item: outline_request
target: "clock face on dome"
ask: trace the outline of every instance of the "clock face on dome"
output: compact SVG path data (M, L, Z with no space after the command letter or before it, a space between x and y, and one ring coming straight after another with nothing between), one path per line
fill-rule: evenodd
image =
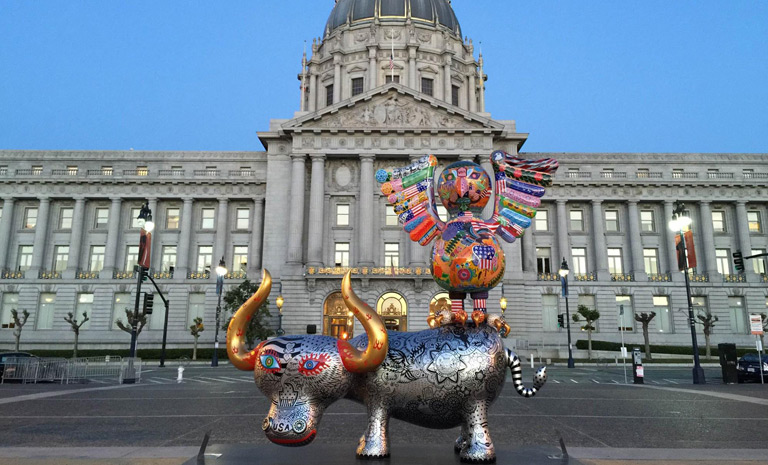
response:
M360 24L378 22L384 26L388 23L403 24L409 20L425 25L433 25L436 29L447 30L460 38L461 32L459 24L449 0L338 0L330 15L326 28L326 35L331 34L336 29L346 25L354 26Z

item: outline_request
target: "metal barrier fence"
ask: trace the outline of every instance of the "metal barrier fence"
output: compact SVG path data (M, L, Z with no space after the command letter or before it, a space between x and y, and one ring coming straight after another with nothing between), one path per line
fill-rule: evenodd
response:
M2 376L0 383L7 381L19 381L23 383L52 382L58 382L62 384L81 383L92 381L123 383L139 383L141 378L142 361L138 358L124 358L112 356L104 357L76 358L75 359L26 357L22 358L10 358L5 361Z

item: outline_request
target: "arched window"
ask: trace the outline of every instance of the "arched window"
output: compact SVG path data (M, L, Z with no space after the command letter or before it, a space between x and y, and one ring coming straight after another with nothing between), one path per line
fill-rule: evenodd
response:
M377 303L377 313L381 316L384 323L388 330L397 331L407 331L407 303L404 297L397 293L386 293L380 297Z
M445 310L451 311L451 301L447 292L442 292L437 294L431 299L430 304L430 315L434 315L440 311Z
M353 316L344 303L341 292L334 292L327 297L324 304L324 311L323 334L339 338L351 339L353 337L354 325Z

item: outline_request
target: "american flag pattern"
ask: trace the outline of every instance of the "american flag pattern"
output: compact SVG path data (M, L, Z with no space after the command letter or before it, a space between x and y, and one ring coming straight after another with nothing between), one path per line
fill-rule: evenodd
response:
M473 250L474 260L479 269L491 270L494 266L497 261L495 252L494 247L490 246L485 246L475 245L472 250Z

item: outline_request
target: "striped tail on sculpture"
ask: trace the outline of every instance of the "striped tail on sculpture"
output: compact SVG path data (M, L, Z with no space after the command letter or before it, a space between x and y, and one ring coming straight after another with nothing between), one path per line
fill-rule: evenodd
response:
M513 379L513 384L518 393L522 396L527 398L535 396L538 390L540 390L546 382L547 378L546 367L539 368L534 376L532 388L527 388L523 385L522 378L522 373L521 362L518 356L512 351L508 349L505 349L509 366L511 370Z

